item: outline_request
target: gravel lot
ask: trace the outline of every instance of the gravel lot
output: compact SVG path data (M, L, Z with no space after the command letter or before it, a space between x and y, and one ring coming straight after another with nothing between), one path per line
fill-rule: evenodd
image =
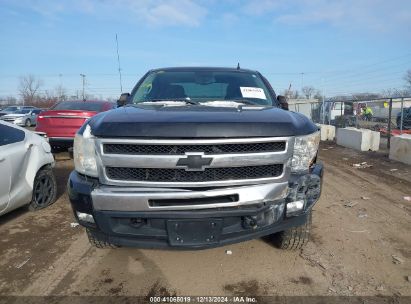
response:
M44 210L33 213L24 208L15 211L0 218L0 232L2 236L0 247L0 295L240 295L250 296L273 295L406 295L411 296L411 283L407 278L411 273L411 202L403 198L411 195L411 166L389 161L382 153L359 153L331 144L321 144L320 159L324 162L326 171L324 181L322 198L314 208L312 239L304 250L295 252L283 251L273 248L268 239L259 239L220 248L198 251L143 250L124 248L113 250L98 250L90 247L83 228L69 226L74 220L65 190L66 180L74 164L63 154L57 155L57 164L55 170L59 187L57 203ZM354 168L352 164L365 161L374 166L361 169ZM233 255L227 255L225 250L231 250Z

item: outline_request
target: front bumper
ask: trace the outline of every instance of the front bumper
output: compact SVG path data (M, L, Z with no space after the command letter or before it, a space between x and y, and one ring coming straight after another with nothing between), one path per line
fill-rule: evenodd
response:
M4 121L20 126L25 126L25 119L15 118L0 118L1 119ZM32 120L31 123L34 124L36 123Z
M77 220L77 212L93 215L95 223L79 221L80 224L89 228L96 238L116 245L149 248L174 248L199 249L219 246L260 237L288 229L305 223L307 215L320 197L323 168L321 164L316 164L308 175L292 175L288 183L275 183L226 188L217 188L205 190L163 189L156 189L120 187L109 187L98 184L98 180L85 177L75 172L71 173L68 184L69 197ZM304 199L304 209L299 213L286 218L286 203ZM178 230L177 226L184 227L184 231Z
M40 136L45 138L49 143L52 147L66 148L70 148L73 147L74 139L74 137L59 137L51 136L50 138L46 132L38 131L33 131Z
M16 125L21 126L25 126L25 121L17 120L16 119L13 123ZM35 125L33 122L31 123Z
M15 118L5 118L4 117L0 118L0 119L9 123L14 124L16 120Z

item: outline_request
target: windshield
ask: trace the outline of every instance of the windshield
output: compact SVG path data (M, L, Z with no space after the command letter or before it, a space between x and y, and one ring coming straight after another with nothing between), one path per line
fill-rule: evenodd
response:
M91 111L98 112L102 111L103 105L103 103L97 102L74 102L64 101L66 102L61 102L55 105L52 109L53 110L74 110Z
M13 113L15 114L26 114L30 112L32 110L28 109L21 109L23 110L18 110Z
M249 72L237 71L157 71L148 74L138 88L134 90L131 100L134 104L142 102L168 100L185 100L195 102L221 101L222 100L244 102L260 105L274 105L272 98L268 89L258 74Z

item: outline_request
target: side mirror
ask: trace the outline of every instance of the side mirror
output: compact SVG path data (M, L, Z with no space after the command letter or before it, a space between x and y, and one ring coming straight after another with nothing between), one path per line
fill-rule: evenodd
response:
M280 104L280 107L285 110L289 110L288 101L287 103L287 98L285 96L279 95L278 94L277 99Z
M120 107L125 106L123 105L127 104L128 100L130 96L130 93L122 93L120 97L117 101L117 106Z

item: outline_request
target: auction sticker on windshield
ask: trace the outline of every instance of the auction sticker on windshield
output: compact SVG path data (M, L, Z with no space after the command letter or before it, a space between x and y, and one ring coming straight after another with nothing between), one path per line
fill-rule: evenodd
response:
M241 93L242 93L242 97L246 98L250 98L265 99L266 101L266 97L263 89L256 87L240 87Z

